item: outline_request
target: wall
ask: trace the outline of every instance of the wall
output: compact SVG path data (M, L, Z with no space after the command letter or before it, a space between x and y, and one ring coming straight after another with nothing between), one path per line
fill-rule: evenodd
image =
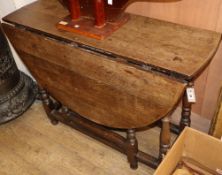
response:
M173 2L166 2L170 0L157 0L155 0L159 2L150 2L146 1L133 3L127 9L128 12L136 14L150 17L169 21L190 26L211 30L219 32L222 32L222 0L184 0ZM222 47L221 45L218 51L211 64L195 82L195 87L197 95L197 103L193 107L193 112L194 112L206 118L211 119L214 113L216 105L218 95L222 80L221 72L222 62Z

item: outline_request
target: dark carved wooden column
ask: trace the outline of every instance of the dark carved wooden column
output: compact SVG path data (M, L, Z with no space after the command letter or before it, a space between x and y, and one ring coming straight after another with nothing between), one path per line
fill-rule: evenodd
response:
M2 30L1 25L0 26L0 123L4 123L16 118L26 111L28 108L33 102L35 98L37 93L37 89L34 82L33 83L32 79L23 73L19 71L17 67L11 52L7 41Z

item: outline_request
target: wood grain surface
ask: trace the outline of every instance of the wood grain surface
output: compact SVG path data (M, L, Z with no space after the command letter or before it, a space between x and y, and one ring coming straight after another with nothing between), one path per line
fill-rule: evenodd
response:
M5 24L4 28L10 40L21 57L41 86L47 89L51 95L68 107L89 119L103 125L120 128L129 128L144 127L165 116L171 112L177 104L184 90L185 84L179 82L157 74L147 71L140 70L117 60L112 60L103 56L84 50L77 48L71 44L66 44L63 42L56 41L34 33L19 29L13 27ZM29 41L27 42L27 37Z
M21 117L9 123L0 126L0 154L1 158L0 165L0 174L3 175L69 175L113 175L117 174L126 175L153 175L154 170L143 164L139 164L138 170L131 170L126 160L126 156L95 140L65 125L61 124L55 126L50 123L41 104L40 103L36 103ZM148 151L153 155L158 155L158 141L159 129L155 128L146 131L138 132L138 137L141 147L144 151Z
M222 32L222 0L183 0L175 2L170 2L166 0L163 2L147 2L143 1L134 3L127 8L127 12L135 14L168 21L184 25L220 32ZM221 56L222 50L222 46L220 46L216 55L213 59L210 65L207 70L205 70L203 74L201 74L195 82L195 87L197 99L197 103L192 107L192 111L202 117L209 119L213 118L216 108L217 104L217 100L220 87L220 83L218 83L222 81L222 76L217 76L220 75L222 62Z
M112 35L112 36L101 42L88 38L66 32L58 31L54 25L69 13L56 1L52 0L45 1L41 0L20 10L6 17L4 20L12 23L16 23L46 33L67 39L73 42L79 43L112 53L117 56L126 58L130 60L134 60L137 64L143 64L163 72L177 73L187 79L192 79L202 71L204 67L206 67L215 53L220 41L221 37L219 33L183 26L175 24L134 15L131 16L131 20L123 27Z

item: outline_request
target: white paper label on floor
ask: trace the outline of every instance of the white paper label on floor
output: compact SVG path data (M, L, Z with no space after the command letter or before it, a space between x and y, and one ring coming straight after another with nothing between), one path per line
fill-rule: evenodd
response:
M113 0L108 0L108 4L110 5L113 5Z
M193 87L189 88L186 89L186 90L188 101L188 102L193 103L197 102L196 101L196 98L195 91Z

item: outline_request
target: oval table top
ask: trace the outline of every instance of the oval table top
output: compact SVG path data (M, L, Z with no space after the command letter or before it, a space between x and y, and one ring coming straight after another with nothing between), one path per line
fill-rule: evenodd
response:
M191 80L198 76L209 63L214 55L218 47L221 40L221 34L215 32L186 26L149 18L135 15L131 15L131 19L123 26L106 39L98 42L97 40L71 33L57 30L55 26L59 21L69 14L59 2L54 0L40 0L15 12L4 18L5 21L23 26L28 27L32 30L35 30L55 38L61 37L63 39L69 42L73 42L84 46L91 47L94 51L101 52L105 52L109 55L115 57L119 57L127 60L142 67L145 67L183 80Z
M214 32L185 26L140 16L130 15L131 19L121 28L105 40L100 41L75 34L57 30L55 26L58 21L65 17L68 13L61 5L60 3L54 0L40 0L15 12L4 18L7 23L3 24L4 30L18 53L40 85L47 89L53 96L74 111L95 122L106 126L118 128L134 128L146 126L169 114L177 105L184 91L186 85L184 82L194 79L209 63L216 51L221 39L221 34ZM60 81L65 79L68 81Z

